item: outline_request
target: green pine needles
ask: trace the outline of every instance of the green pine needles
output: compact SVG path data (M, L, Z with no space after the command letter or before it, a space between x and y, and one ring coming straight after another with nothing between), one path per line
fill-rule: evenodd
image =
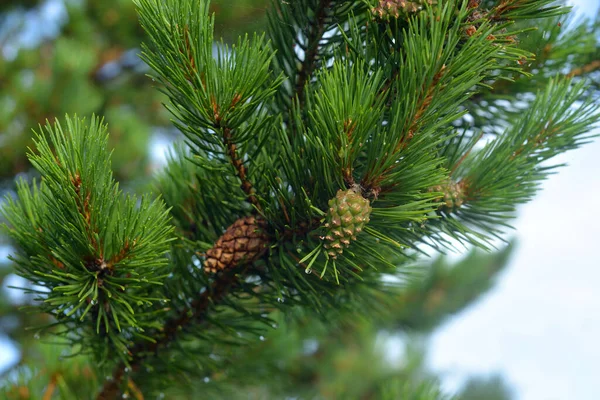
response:
M214 376L231 366L231 345L247 346L272 327L270 312L297 307L325 318L356 315L384 308L385 294L398 291L396 285L381 279L386 273L402 277L425 244L440 251L462 243L491 249L514 215L516 206L531 199L544 178L557 167L546 162L555 155L585 143L600 116L597 105L588 97L585 80L561 70L544 77L532 44L526 40L540 27L554 27L567 9L548 0L519 0L377 1L308 0L274 1L268 16L268 34L242 38L230 47L215 41L208 0L135 0L148 39L142 55L169 101L167 107L187 146L177 145L165 170L156 179L154 187L164 201L123 195L112 178L106 128L95 116L88 122L67 116L65 128L58 122L39 133L30 159L41 176L41 183L19 181L17 195L4 209L9 233L20 250L14 257L19 273L37 285L38 309L55 317L49 331L66 337L80 352L91 353L101 376L110 375L100 391L99 400L143 392L149 396L167 389L174 379ZM376 390L398 399L409 386L390 384ZM578 30L576 43L591 40ZM502 93L505 103L496 103L495 91ZM214 267L206 268L208 254Z
M119 354L126 359L128 343L135 338L143 338L144 329L157 326L156 319L167 300L157 289L170 269L166 256L173 231L168 212L162 201L124 195L112 177L110 155L107 146L108 135L105 125L94 116L90 122L67 117L65 129L58 122L53 126L49 124L38 134L35 143L38 153L29 153L29 158L43 178L39 184L34 181L31 187L21 179L17 184L18 200L9 199L3 213L12 227L8 232L21 250L13 257L19 273L38 285L39 289L30 290L38 296L40 311L53 315L61 329L55 332L64 334L82 352L92 351L101 360L108 354Z

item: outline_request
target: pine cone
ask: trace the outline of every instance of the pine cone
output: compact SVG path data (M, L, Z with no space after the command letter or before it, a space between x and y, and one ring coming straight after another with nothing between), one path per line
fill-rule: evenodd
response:
M449 179L441 185L435 186L429 189L429 192L441 192L445 194L443 196L435 200L442 201L444 202L439 208L448 211L452 211L457 209L463 205L465 198L464 187L464 183L460 182L456 182L451 179Z
M248 216L236 220L217 241L213 247L206 252L206 259L204 263L204 269L206 273L214 273L220 270L232 268L238 265L242 262L251 262L256 260L268 249L269 239L264 230L266 224L264 220L252 216Z
M388 20L392 18L398 19L402 14L402 16L413 14L423 9L423 4L434 4L434 0L380 0L377 7L372 8L372 14L381 19Z
M369 200L364 198L352 188L347 190L339 190L334 198L329 201L329 212L327 216L327 223L324 225L327 230L326 234L323 238L326 242L324 246L328 251L329 256L335 258L342 253L344 248L349 246L352 240L356 240L356 235L361 232L365 224L369 222L370 218L371 209Z

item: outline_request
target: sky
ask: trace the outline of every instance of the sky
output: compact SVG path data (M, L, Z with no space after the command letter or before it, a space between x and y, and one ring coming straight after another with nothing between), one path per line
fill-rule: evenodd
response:
M600 139L592 143L562 156L557 161L569 164L543 184L543 189L532 202L521 207L513 234L518 240L518 246L506 271L500 276L495 287L484 299L446 323L431 339L429 365L443 376L443 386L450 391L457 389L467 376L500 372L515 391L515 400L600 400L600 298L600 254L596 248L600 243L600 164L596 162L600 149ZM16 350L0 337L0 368L15 361L17 356ZM579 14L593 16L598 5L598 0L579 0L570 2L578 8ZM8 250L0 246L0 258Z
M457 388L467 375L500 372L515 391L516 400L595 400L600 399L600 223L600 138L594 142L554 159L569 164L543 184L543 189L533 201L520 208L519 216L515 224L518 247L506 271L500 277L495 288L484 299L451 320L432 337L429 358L430 367L442 374L444 386L449 390ZM572 1L582 15L593 16L598 6L598 1Z
M600 255L597 248L600 238L600 219L597 206L600 202L600 164L596 161L600 150L600 139L559 159L569 164L544 184L543 191L530 203L521 208L519 217L515 224L518 247L506 271L500 277L494 290L481 301L449 322L433 336L430 351L430 365L444 376L446 387L452 390L466 375L500 372L516 390L520 400L540 400L561 399L595 400L600 398L600 345L600 292L597 287L600 280Z

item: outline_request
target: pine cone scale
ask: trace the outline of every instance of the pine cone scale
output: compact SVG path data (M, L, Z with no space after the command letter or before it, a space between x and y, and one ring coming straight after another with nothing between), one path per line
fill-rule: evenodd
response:
M221 270L233 268L239 265L243 262L251 262L262 256L268 247L269 239L264 230L266 224L264 220L256 218L252 216L248 216L236 220L205 254L204 268L207 273L215 273Z

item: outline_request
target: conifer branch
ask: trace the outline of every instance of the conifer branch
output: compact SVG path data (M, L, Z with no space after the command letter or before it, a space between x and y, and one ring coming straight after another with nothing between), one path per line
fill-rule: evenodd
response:
M248 178L246 168L244 165L237 152L237 146L232 140L231 129L227 128L223 128L223 139L229 157L232 164L235 169L238 176L241 181L241 188L247 196L247 200L260 212L261 210L261 206L255 194L255 191L251 182Z
M166 321L158 336L154 342L140 342L130 349L131 360L127 366L123 361L113 370L112 378L106 382L97 396L96 400L111 400L117 398L126 373L128 368L133 372L137 372L147 357L155 354L177 338L177 334L191 323L198 325L205 323L207 314L210 308L224 300L234 286L238 283L239 275L231 271L226 271L216 277L209 289L200 294L190 305L179 312L177 316Z
M452 176L465 160L471 153L474 147L479 141L483 136L483 132L481 132L467 149L467 150L460 158L452 167L450 171L450 176Z
M280 92L269 64L274 54L261 38L242 40L230 51L225 47L213 61L213 20L208 16L208 0L137 0L143 24L153 42L145 48L145 59L155 71L170 101L169 108L186 137L196 162L170 167L161 189L166 201L139 205L135 199L121 195L110 173L103 132L92 129L101 140L90 142L96 136L78 127L54 134L60 158L43 142L43 156L35 158L44 180L42 195L22 183L19 201L8 201L12 236L24 250L17 260L22 275L48 288L41 309L61 318L68 312L77 313L58 322L75 338L69 342L91 349L95 361L115 368L103 387L89 390L98 400L116 399L122 391L141 399L143 390L149 392L165 384L152 382L157 375L145 368L156 367L162 355L177 357L190 352L202 371L192 369L191 357L175 368L193 375L222 363L210 364L205 351L261 330L257 323L271 318L264 313L280 307L278 297L289 299L286 303L332 307L334 304L358 305L354 288L378 290L382 272L395 271L420 241L444 244L443 233L476 245L498 235L517 205L531 198L541 180L553 169L540 163L567 149L576 148L588 138L585 134L598 117L598 108L586 103L575 112L571 106L584 96L584 84L553 83L502 136L480 150L471 151L478 138L472 132L456 135L453 123L463 115L459 106L468 100L474 88L500 71L516 71L522 54L530 54L496 32L509 25L506 21L547 17L559 10L548 6L552 0L499 0L492 13L470 20L466 1L434 2L396 31L397 25L385 33L397 47L382 46L374 64L368 36L364 53L334 59L347 27L339 15L353 15L362 24L369 16L357 16L360 2L309 0L289 10L306 12L286 14L275 50L283 56L276 67L290 78ZM360 48L365 36L372 35L378 41L380 32L362 32L358 27L349 44ZM286 113L303 129L294 139L285 132ZM171 248L171 219L187 236ZM464 25L486 18L470 35ZM387 191L372 208L370 198ZM261 215L248 215L248 201ZM289 48L290 40L303 50L297 53ZM173 366L162 367L168 380ZM171 299L169 310L157 303ZM269 110L276 94L281 103ZM337 37L328 37L339 22ZM322 267L319 280L310 274ZM478 8L478 0L470 0L469 7Z
M589 98L575 109L574 104L583 97L585 86L583 81L574 83L569 79L553 79L544 91L540 91L526 112L501 135L489 143L472 157L464 157L459 160L463 165L456 170L459 180L450 180L432 190L443 193L442 202L438 210L443 211L444 218L431 223L443 226L443 230L459 240L466 240L483 247L487 247L491 236L501 239L501 226L509 227L506 221L514 214L516 205L528 201L539 188L539 183L558 165L544 165L544 162L555 156L558 152L576 148L588 140L589 130L598 120L599 107ZM499 176L512 178L499 180Z
M318 55L319 48L319 44L325 32L325 20L327 16L327 13L330 8L332 0L320 0L317 8L315 12L315 16L313 24L309 27L305 54L304 59L300 67L298 77L296 83L294 92L292 97L297 96L300 108L302 108L304 104L304 87L314 72Z
M446 71L446 66L442 65L433 78L431 82L423 92L424 94L419 101L420 105L415 114L405 136L403 136L394 149L394 153L397 153L408 145L408 143L414 136L419 127L420 122L424 114L431 104L435 91L439 89L438 84Z
M222 120L221 111L213 96L211 99L211 104L213 112L213 118L212 122L215 129L221 129L223 134L223 143L226 149L229 159L235 170L237 175L241 181L241 187L247 197L248 202L255 206L258 211L262 210L260 204L254 193L254 189L252 184L248 178L246 168L237 151L237 146L233 139L232 129L227 126L222 126ZM231 111L242 99L241 95L235 94L228 111Z
M515 81L497 80L491 86L492 88L487 92L479 92L473 95L469 100L473 102L478 102L484 99L487 93L495 95L504 95L510 93L513 89ZM567 78L580 77L590 74L600 69L600 60L593 60L588 63L580 67L575 67L565 74L563 76ZM527 72L530 68L524 70ZM541 68L544 65L540 65Z
M512 10L517 9L522 0L503 0L488 13L488 18L493 21L500 21L504 20L503 15L507 13Z
M445 64L442 64L438 71L434 75L432 80L423 91L423 95L418 100L419 107L414 114L409 126L404 135L400 139L393 150L392 155L396 155L406 147L418 129L423 116L432 102L435 92L440 90L438 85L444 74L447 73ZM387 175L396 165L392 164L381 173L377 175L367 172L361 182L361 186L366 193L371 193L376 194L380 193L382 189L380 185ZM388 88L393 84L388 80L385 84L383 93L387 93Z
M585 75L591 73L595 71L600 70L600 60L593 60L587 64L580 67L574 68L567 74L567 77L573 77Z
M109 400L117 397L128 369L135 374L146 359L166 347L177 338L177 334L191 324L198 326L206 322L206 317L211 307L223 301L231 292L240 281L241 277L245 275L246 269L237 272L230 269L218 273L209 290L204 291L185 308L180 311L177 316L170 319L165 322L154 342L140 342L127 351L131 359L128 364L121 362L113 371L111 379L107 380L96 400ZM290 241L297 235L306 235L321 224L320 219L314 218L308 223L303 223L295 230L285 229L281 236L283 240ZM291 256L299 260L295 255L291 254Z
M520 19L526 17L533 18L544 18L553 16L559 14L563 14L569 11L555 4L554 0L544 0L540 1L524 0L501 0L498 5L494 7L488 12L486 16L490 21L499 22L509 21L518 15ZM471 1L475 4L475 1Z

